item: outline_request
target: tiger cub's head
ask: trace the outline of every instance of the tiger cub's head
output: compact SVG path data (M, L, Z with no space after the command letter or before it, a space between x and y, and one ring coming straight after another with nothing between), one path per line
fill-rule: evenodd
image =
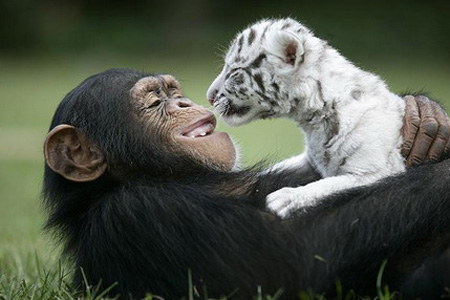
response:
M289 114L302 98L307 97L299 86L301 78L307 78L314 75L315 69L315 63L318 59L317 55L323 47L323 42L315 37L308 29L295 20L289 18L277 20L263 20L247 28L236 36L232 42L226 55L224 66L221 72L208 89L207 98L226 122L230 125L241 125L256 119L285 116Z

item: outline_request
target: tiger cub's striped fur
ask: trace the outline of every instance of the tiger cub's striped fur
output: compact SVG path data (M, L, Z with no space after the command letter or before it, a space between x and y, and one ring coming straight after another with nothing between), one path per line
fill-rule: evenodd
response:
M207 97L224 120L231 125L241 125L256 119L283 117L296 121L304 133L306 141L306 151L302 154L278 164L276 168L295 168L308 163L321 174L323 179L305 186L296 188L284 188L271 194L267 198L268 207L284 217L294 210L313 205L325 196L344 189L372 183L382 178L405 170L400 150L402 140L400 133L405 106L403 99L389 91L384 82L377 76L359 69L341 55L324 41L314 36L312 32L297 21L289 19L262 20L239 33L229 48L223 69L208 90Z

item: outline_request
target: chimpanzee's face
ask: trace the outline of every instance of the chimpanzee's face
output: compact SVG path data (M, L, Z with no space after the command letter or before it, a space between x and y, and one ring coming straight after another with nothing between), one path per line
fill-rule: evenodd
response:
M146 132L151 138L158 137L162 143L163 148L178 155L187 155L202 163L214 168L226 171L231 170L235 164L236 160L235 148L227 133L215 131L216 120L212 112L193 103L183 96L179 82L173 76L167 75L145 77L139 80L130 91L132 101L136 101L136 113L138 118L144 125Z

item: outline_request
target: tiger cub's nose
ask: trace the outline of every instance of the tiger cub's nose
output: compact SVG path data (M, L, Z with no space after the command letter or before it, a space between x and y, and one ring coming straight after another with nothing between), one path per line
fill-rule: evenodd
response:
M212 106L214 104L218 91L217 89L213 89L213 90L208 91L207 96L209 102Z

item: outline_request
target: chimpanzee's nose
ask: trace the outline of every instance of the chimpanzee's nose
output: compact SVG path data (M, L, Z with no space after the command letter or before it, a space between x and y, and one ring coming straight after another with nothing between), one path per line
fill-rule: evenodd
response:
M167 112L171 113L176 111L180 109L189 108L194 106L195 105L193 102L186 98L181 98L177 99L170 99L167 105Z

